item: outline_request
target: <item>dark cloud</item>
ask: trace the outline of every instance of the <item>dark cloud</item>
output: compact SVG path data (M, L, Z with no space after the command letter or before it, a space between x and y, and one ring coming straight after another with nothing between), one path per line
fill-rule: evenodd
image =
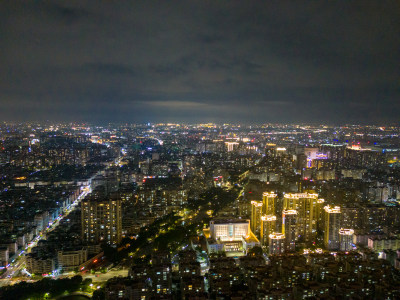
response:
M400 4L395 1L349 1L343 2L321 1L76 1L2 1L0 12L0 117L4 120L45 120L109 122L177 121L194 122L204 121L237 122L357 122L366 123L397 122L400 111L399 69L400 65Z

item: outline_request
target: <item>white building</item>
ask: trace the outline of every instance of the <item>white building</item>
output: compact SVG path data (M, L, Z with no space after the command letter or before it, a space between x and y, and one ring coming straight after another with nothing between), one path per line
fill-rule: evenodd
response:
M66 250L58 251L58 263L59 267L64 269L65 270L72 270L87 261L88 253L87 248L83 247L83 248L76 250Z
M211 252L225 251L228 252L245 252L249 249L255 246L260 246L260 242L250 230L250 220L232 219L222 219L220 220L214 220L210 222L210 229L203 230L207 239L207 243L208 251Z
M250 234L250 220L214 220L210 222L210 229L211 237L215 239L219 239L222 241L229 241L240 240L244 237L248 237Z

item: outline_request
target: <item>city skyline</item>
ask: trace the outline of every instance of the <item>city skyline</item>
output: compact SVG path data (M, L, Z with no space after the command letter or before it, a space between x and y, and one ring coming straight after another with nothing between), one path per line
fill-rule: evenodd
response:
M184 122L189 123L212 122L263 123L267 122L296 123L311 121L335 124L351 123L372 124L397 123L400 110L398 78L399 47L399 6L397 2L306 3L296 2L286 3L186 1L182 3L175 2L115 3L101 1L94 6L91 2L71 1L18 3L14 2L2 2L0 13L3 23L0 32L3 47L1 55L0 87L1 119L8 121L49 121L106 123L111 122Z
M202 300L223 299L400 299L400 1L365 1L154 0L140 1L72 0L0 1L0 289L0 299L14 300L33 299L141 300L162 299Z
M400 298L400 126L331 126L267 125L251 126L204 124L112 124L101 126L82 124L19 123L13 124L1 122L0 131L0 299L66 298L75 293L83 293L86 299L100 300L111 299L269 299L273 298L290 299L313 297L349 298L358 295L362 298Z

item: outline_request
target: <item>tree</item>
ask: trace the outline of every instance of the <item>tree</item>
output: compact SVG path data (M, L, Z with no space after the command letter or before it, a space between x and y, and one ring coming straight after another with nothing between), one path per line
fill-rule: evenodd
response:
M263 254L262 248L258 246L255 246L248 250L248 254L246 255L251 256L259 256Z
M92 300L105 300L105 293L103 289L97 289L99 290L95 290L92 297Z

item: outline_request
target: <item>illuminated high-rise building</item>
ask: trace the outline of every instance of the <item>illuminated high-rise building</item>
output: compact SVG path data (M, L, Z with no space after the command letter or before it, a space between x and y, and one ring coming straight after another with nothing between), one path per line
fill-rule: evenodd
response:
M318 194L314 193L290 193L284 195L284 209L289 210L296 210L298 213L298 220L297 224L298 228L298 234L304 237L305 242L310 242L314 241L316 234L318 219L318 207L319 209L318 200Z
M316 235L317 231L318 211L318 194L309 194L308 193L309 197L303 199L303 203L302 210L298 213L301 215L302 227L302 233L306 242L311 242L315 240Z
M354 230L352 229L345 229L341 228L339 231L339 235L340 251L349 251L353 249L353 240Z
M81 216L82 230L81 234L83 240L89 243L96 244L106 242L112 244L118 244L122 238L122 219L121 200L118 198L99 198L94 196L86 198L82 202Z
M318 198L316 207L317 225L317 229L322 231L323 229L323 220L324 212L325 200L323 199L319 199Z
M272 215L264 215L261 217L261 221L260 240L263 246L264 245L268 245L268 243L269 235L275 232L276 230L276 216Z
M297 224L298 212L295 210L284 210L282 213L282 227L283 233L285 236L285 247L286 251L294 251L295 249L295 243L298 237L298 229Z
M288 210L292 209L296 210L299 204L299 197L300 193L289 193L284 195L283 204L283 208Z
M255 234L260 232L260 228L262 212L262 208L263 204L262 201L251 201L251 229L254 234Z
M275 215L276 211L276 202L277 194L273 193L274 192L268 193L270 192L264 192L263 195L263 213L267 215Z
M325 247L329 250L338 250L340 245L339 237L340 221L340 215L341 211L339 206L332 207L328 206L325 206L324 209L325 210L324 215L324 243Z
M285 249L285 235L281 233L274 233L269 235L269 254L273 254L278 255L284 253Z

